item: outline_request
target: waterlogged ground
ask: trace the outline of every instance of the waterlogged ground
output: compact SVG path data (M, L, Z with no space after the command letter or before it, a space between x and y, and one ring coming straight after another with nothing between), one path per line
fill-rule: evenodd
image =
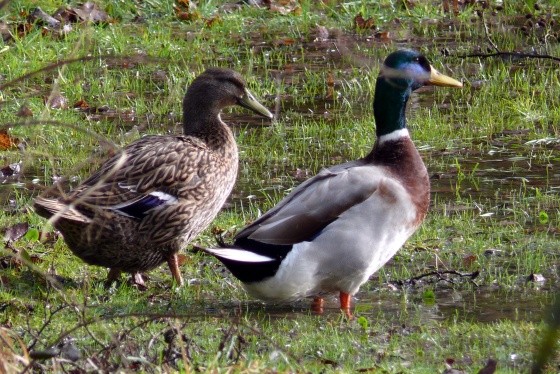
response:
M498 372L528 372L545 326L542 321L558 289L560 178L560 85L558 71L559 42L558 9L544 4L461 5L458 14L444 13L440 2L407 2L405 7L384 0L375 5L358 2L340 3L273 2L262 7L207 3L193 11L185 2L114 7L100 2L100 10L113 18L108 24L73 25L66 37L42 15L34 28L24 18L36 5L13 1L1 24L20 30L0 48L7 67L1 78L1 123L7 125L0 145L7 144L0 155L0 227L5 229L4 250L0 259L0 354L7 358L0 365L10 373L23 370L48 371L281 371L442 372L447 366L475 373L491 359L496 360ZM115 149L147 133L176 133L180 131L180 102L186 84L207 65L229 66L244 73L253 92L276 113L277 120L270 125L243 111L226 112L222 118L233 125L239 143L241 166L237 185L221 215L196 243L212 246L216 234L228 240L238 229L270 207L294 187L324 167L365 155L373 145L372 93L380 62L389 52L402 47L421 49L439 70L465 82L463 90L423 88L411 98L408 110L409 128L431 174L432 206L427 220L393 260L355 295L355 318L348 322L338 310L336 297L328 300L324 316L312 315L308 299L286 306L266 305L248 298L238 283L218 262L200 253L187 252L181 268L189 285L180 289L170 288L170 276L164 267L150 272L147 291L141 291L124 281L109 290L102 288L106 270L87 266L70 254L62 239L31 211L30 199L62 177L70 188L78 183ZM25 76L60 60L109 54L126 57L90 59L57 66ZM46 4L44 11L52 15L58 4ZM523 56L499 52L524 52Z

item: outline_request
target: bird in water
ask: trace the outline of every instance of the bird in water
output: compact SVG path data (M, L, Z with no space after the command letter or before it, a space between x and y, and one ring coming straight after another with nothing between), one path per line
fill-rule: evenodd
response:
M273 116L249 91L241 75L231 69L209 68L192 81L183 99L183 135L152 135L143 137L127 146L103 164L99 169L72 191L65 193L59 191L53 196L39 196L34 201L35 211L50 221L62 234L66 243L73 253L87 263L109 268L108 284L117 279L121 272L132 273L134 282L140 286L145 287L141 273L167 262L176 283L182 285L183 281L179 267L177 253L210 224L221 208L234 186L238 168L238 150L232 131L220 118L221 109L237 104L271 120Z
M423 221L428 209L430 197L430 185L427 170L407 130L405 112L407 101L414 90L426 85L462 87L462 83L435 70L424 56L413 50L397 50L385 59L377 79L373 104L377 139L371 151L363 158L324 169L315 176L301 184L274 207L238 233L231 244L205 250L219 259L241 282L250 295L269 302L289 302L306 297L313 297L313 310L323 312L323 295L336 292L340 294L340 308L350 317L351 297L368 278L389 261Z

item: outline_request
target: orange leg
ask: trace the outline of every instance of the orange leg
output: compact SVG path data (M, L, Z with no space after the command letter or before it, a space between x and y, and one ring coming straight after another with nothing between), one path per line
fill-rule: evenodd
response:
M168 257L167 262L173 277L178 286L182 286L183 284L183 280L179 267L178 257L176 253L172 254Z
M339 296L340 300L340 309L343 310L348 318L352 318L352 315L350 311L351 301L351 295L341 291Z
M324 310L324 299L320 297L315 297L311 305L312 311L318 314L323 314Z

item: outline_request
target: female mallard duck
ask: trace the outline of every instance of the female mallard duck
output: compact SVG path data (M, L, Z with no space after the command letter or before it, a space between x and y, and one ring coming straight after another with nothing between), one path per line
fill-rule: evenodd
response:
M107 161L92 175L70 193L52 198L38 197L33 205L38 214L50 220L61 233L73 253L89 264L110 268L108 282L115 280L121 271L133 273L135 282L144 285L140 272L152 269L166 261L177 284L182 285L182 278L178 265L177 252L184 247L212 221L229 195L236 180L238 165L237 146L231 130L220 118L221 109L229 106L240 105L268 118L273 115L255 99L247 89L241 75L229 69L210 68L197 77L189 87L183 101L183 135L169 136L146 136L134 142Z
M405 111L407 100L413 91L425 85L462 87L461 82L437 72L421 54L408 50L400 50L389 55L382 66L376 85L374 103L377 140L371 152L364 158L325 169L299 186L274 207L236 235L233 245L206 250L217 258L239 279L250 294L261 299L274 302L286 302L305 297L315 297L313 306L316 311L322 311L322 294L333 292L340 292L340 307L350 316L350 299L364 282L391 258L423 221L428 209L430 188L427 170L406 129Z

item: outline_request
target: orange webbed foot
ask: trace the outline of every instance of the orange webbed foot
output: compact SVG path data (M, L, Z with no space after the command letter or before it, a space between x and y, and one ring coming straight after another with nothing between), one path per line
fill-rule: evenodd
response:
M320 315L323 314L324 310L324 299L320 297L315 297L313 300L311 307L312 311L315 313Z
M340 300L340 309L346 314L347 318L351 319L354 317L353 316L350 310L351 306L351 295L341 291L339 296Z

